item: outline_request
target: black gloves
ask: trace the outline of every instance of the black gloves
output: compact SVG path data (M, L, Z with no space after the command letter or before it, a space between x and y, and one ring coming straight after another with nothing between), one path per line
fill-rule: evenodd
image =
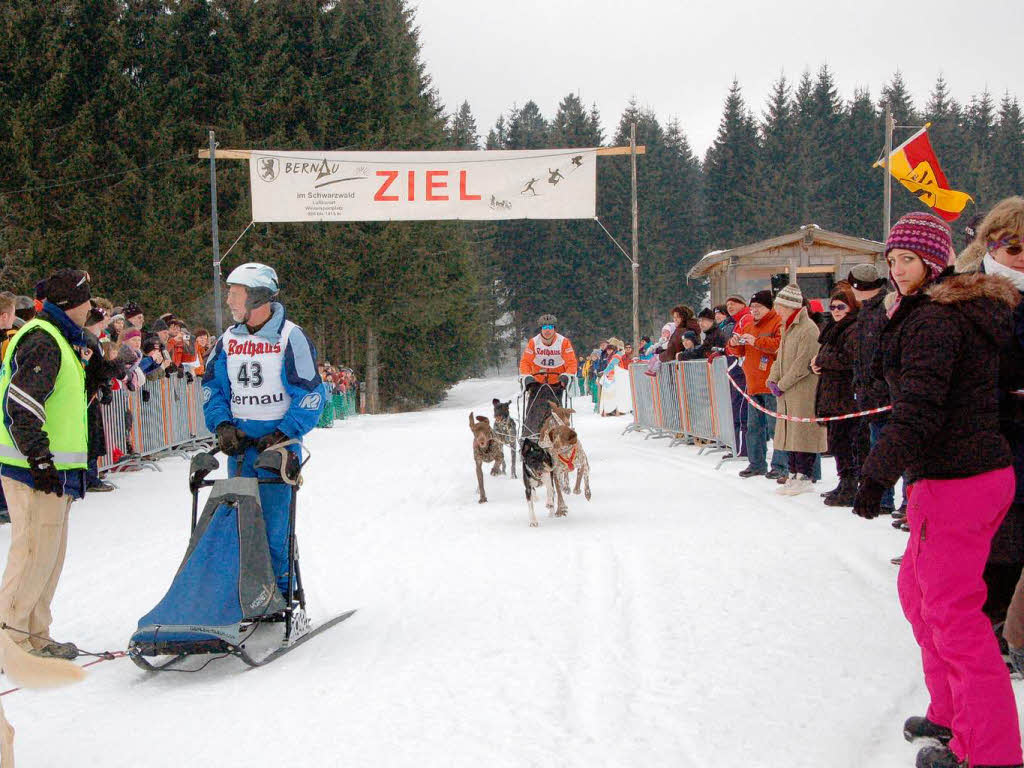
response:
M99 388L97 392L97 399L100 405L109 405L112 401L112 390L109 384L103 383Z
M141 391L141 397L143 402L148 402L151 397L151 393L147 390L143 388Z
M559 383L564 387L568 387L570 383L571 379L570 375L566 373L559 374Z
M875 519L880 513L880 504L885 491L884 487L869 477L863 477L854 501L853 513L866 519Z
M272 446L289 440L288 436L279 430L274 430L273 432L259 439L257 443L257 448L259 452L265 451Z
M53 462L52 455L48 454L43 457L29 459L29 469L35 490L40 492L54 494L59 497L63 497L63 483L59 472Z
M195 378L193 374L189 371L185 371L184 373L184 377L189 384L193 383Z
M233 456L244 452L248 438L242 431L229 422L222 422L216 429L216 435L218 447L225 455Z

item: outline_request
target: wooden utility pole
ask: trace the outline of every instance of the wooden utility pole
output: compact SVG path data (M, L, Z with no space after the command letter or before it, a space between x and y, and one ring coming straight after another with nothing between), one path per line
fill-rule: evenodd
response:
M221 295L221 263L219 250L218 212L216 178L215 131L209 130L209 154L211 205L211 217L213 256L213 270L215 314L215 324L217 336L221 335L223 331L223 303Z
M638 249L638 211L637 188L637 167L636 122L631 125L630 151L631 157L631 197L632 219L632 255L631 259L632 275L632 298L633 346L634 354L638 354L640 337L639 314L639 287L638 280L639 272Z

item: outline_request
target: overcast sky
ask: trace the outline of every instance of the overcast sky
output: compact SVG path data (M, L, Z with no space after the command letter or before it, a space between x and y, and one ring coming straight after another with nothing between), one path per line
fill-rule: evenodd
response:
M748 104L759 118L773 81L783 72L792 80L827 63L832 70L842 98L848 99L857 87L868 87L876 102L882 86L899 69L921 108L941 71L955 97L963 102L988 87L998 102L1005 91L1024 99L1024 0L932 0L926 3L895 0L781 0L773 4L746 0L720 0L700 3L670 0L411 0L420 30L423 57L434 84L449 112L468 99L483 140L500 114L533 98L546 118L552 117L562 96L577 91L586 105L598 105L607 141L631 96L654 110L662 124L675 116L700 157L714 139L727 90L736 76Z

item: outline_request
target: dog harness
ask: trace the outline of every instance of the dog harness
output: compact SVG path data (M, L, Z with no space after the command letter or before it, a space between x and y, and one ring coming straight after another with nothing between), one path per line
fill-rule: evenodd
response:
M557 458L565 465L568 471L574 471L575 467L574 464L577 452L578 446L575 446L568 457L563 457L560 453Z

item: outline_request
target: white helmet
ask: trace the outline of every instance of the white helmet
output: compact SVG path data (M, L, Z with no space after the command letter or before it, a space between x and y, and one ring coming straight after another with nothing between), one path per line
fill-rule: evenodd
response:
M259 263L252 262L240 265L231 272L226 281L228 285L240 285L247 288L246 308L251 310L276 299L279 292L279 284L276 272L272 267Z

